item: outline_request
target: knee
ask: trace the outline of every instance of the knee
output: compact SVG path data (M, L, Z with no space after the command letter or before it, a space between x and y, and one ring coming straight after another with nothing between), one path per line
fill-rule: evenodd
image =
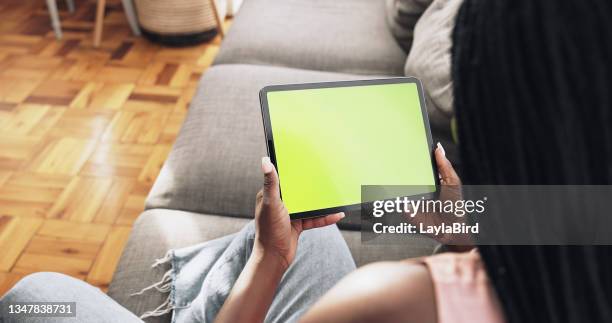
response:
M49 288L53 285L56 285L58 281L62 281L73 278L63 274L51 272L39 272L31 274L24 277L13 286L2 298L3 301L19 302L22 301L32 301L43 290Z
M53 272L37 272L28 275L24 277L17 283L16 287L21 284L25 286L38 286L47 285L51 282L55 282L64 280L73 279L73 278L67 275L61 273Z

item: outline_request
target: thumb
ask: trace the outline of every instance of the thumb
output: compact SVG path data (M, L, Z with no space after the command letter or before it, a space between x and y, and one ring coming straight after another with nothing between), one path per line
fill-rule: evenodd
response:
M276 170L269 157L262 157L262 170L264 174L264 180L263 197L264 201L280 200L280 196L279 183L278 176Z
M435 151L435 157L438 170L442 184L449 185L460 185L461 183L460 178L459 178L450 161L446 158L444 149L440 143L437 143L437 147Z

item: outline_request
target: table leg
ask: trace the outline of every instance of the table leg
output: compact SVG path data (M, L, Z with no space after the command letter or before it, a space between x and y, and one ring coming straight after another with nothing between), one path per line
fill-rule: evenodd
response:
M141 34L138 22L133 3L133 0L122 0L122 4L129 24L131 28L134 35L138 36Z
M222 22L222 19L219 14L218 8L216 2L216 0L209 0L210 3L213 10L213 11L218 29L219 35L220 33L221 38L224 38L225 35Z
M46 0L47 5L49 12L51 20L52 27L54 31L55 35L57 39L61 39L62 37L61 25L60 21L57 7L56 0Z
M94 47L99 47L101 42L103 25L104 16L105 10L106 0L98 0L97 5L96 17L94 29L94 34L93 43Z
M75 10L74 0L66 0L66 4L69 12L74 14Z

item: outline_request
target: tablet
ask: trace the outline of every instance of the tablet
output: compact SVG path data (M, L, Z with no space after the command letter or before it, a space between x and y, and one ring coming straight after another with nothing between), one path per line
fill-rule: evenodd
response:
M422 85L416 78L392 78L384 79L266 86L259 92L268 153L278 172L280 184L281 197L292 219L314 217L344 211L357 210L366 201L362 201L362 185L407 185L423 187L423 193L437 192L438 180L433 154L435 148L432 141Z

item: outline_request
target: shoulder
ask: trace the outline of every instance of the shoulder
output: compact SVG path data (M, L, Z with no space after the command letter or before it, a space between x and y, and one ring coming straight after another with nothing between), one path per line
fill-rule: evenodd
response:
M355 289L364 292L369 293L373 292L382 293L396 292L402 295L395 295L404 299L413 293L406 293L406 287L421 289L433 288L433 282L426 266L420 263L411 261L401 261L399 262L380 262L369 264L360 268L345 278L344 283L356 283L364 281L370 283L365 283L355 284Z
M395 322L399 321L424 323L429 322L436 322L436 310L433 283L427 268L422 263L402 261L404 262L382 262L370 264L362 267L345 277L315 304L312 309L303 319L307 322L323 321L344 322Z

